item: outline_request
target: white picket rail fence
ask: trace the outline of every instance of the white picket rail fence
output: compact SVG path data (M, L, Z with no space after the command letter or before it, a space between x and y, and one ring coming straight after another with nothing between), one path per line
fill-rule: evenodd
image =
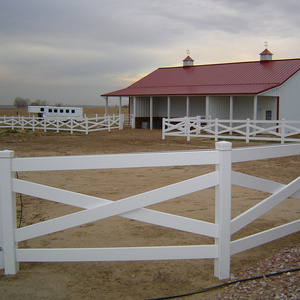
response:
M13 150L0 151L0 247L0 269L4 269L5 274L15 274L18 270L20 262L115 261L161 260L178 259L215 259L214 275L220 279L228 278L230 274L230 256L243 251L296 232L300 230L300 219L238 240L231 241L231 235L250 223L289 197L300 199L300 177L286 185L241 173L233 172L231 168L232 163L296 155L300 155L300 144L232 149L231 142L216 142L216 150L202 150L175 152L141 153L135 154L113 154L82 156L15 158ZM202 165L211 164L217 166L213 172L116 201L90 196L18 179L14 177L15 172L66 170L107 169ZM18 249L19 242L113 216L118 216L214 238L216 244L204 245L191 245L140 247L31 249ZM153 210L145 207L215 186L215 222L213 223ZM23 194L82 208L82 211L19 228L16 227L16 193ZM231 220L231 184L272 194L258 204Z
M73 119L67 121L55 120L48 120L45 118L41 118L34 116L29 117L21 116L4 116L0 117L0 128L20 129L23 130L27 129L35 131L35 130L52 131L69 131L70 133L77 132L82 132L86 134L94 131L98 131L116 129L123 129L124 115L114 115L100 116L102 117L96 115L95 117L91 118L86 117L81 121Z
M162 128L162 137L164 140L166 136L185 136L189 142L191 137L195 137L214 138L216 142L219 139L239 139L246 140L247 143L252 140L272 141L284 143L287 142L300 142L300 121L276 120L230 120L208 119L203 119L199 117L191 117L163 119Z

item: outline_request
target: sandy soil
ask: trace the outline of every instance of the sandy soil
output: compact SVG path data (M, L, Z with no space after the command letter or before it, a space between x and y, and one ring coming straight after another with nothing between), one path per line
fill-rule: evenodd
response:
M181 260L177 261L69 263L21 263L19 272L15 275L0 276L0 299L148 299L186 293L222 283L213 276L213 260ZM211 149L215 147L214 141L207 139L197 139L187 142L182 138L170 138L162 141L160 129L151 131L143 129L132 130L128 128L122 131L98 132L87 135L66 133L19 131L15 133L5 130L0 130L0 150L9 149L15 151L15 155L20 157L143 152L202 149ZM91 195L116 200L206 173L213 170L213 166L197 167L184 167L108 170L20 173L18 178ZM212 239L117 217L84 225L20 243L20 248L89 247L140 246L205 244L214 243ZM283 183L287 183L299 176L300 156L234 164L233 169L238 171ZM171 200L150 208L208 221L214 221L214 189L207 190ZM231 260L231 272L235 277L243 270L248 269L288 247L299 245L300 237L298 233L233 256ZM234 235L234 239L298 219L300 214L299 201L288 199L277 207ZM22 195L23 205L21 227L76 211L76 208ZM266 197L266 193L233 187L232 218ZM192 299L218 299L218 295L213 292L188 297ZM233 147L258 146L264 143L255 143L233 142ZM20 198L17 194L18 222L20 222Z

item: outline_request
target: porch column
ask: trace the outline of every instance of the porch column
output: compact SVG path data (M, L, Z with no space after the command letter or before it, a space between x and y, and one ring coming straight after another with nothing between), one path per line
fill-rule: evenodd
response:
M135 129L136 125L135 127L136 123L135 125L136 121L136 96L134 96L133 99L133 110L132 123L131 125L132 129Z
M151 95L150 100L150 130L153 130L153 98Z
M253 120L257 120L257 97L258 99L257 95L254 96L254 100L253 115Z
M206 96L206 103L205 114L205 118L208 119L209 117L209 108L210 96Z
M167 99L167 118L170 119L170 115L171 101L170 96L168 96Z
M190 113L190 98L191 97L187 96L186 101L186 117L189 117Z
M230 109L229 116L230 120L233 120L233 96L230 96Z
M108 97L105 97L105 116L109 115L108 114Z
M230 122L229 126L232 128L233 122L232 124L233 116L233 96L230 96L230 105L229 109L230 108L229 112L229 116ZM232 135L232 131L230 131L230 135Z
M120 95L119 100L119 115L122 114L122 98Z

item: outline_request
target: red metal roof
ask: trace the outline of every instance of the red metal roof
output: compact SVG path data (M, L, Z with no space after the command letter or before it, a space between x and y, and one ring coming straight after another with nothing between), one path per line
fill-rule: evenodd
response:
M183 67L160 68L126 88L102 95L103 96L144 96L173 95L209 95L250 94L258 94L281 85L293 75L300 70L300 59L289 59L285 60L258 61L207 65L203 65Z

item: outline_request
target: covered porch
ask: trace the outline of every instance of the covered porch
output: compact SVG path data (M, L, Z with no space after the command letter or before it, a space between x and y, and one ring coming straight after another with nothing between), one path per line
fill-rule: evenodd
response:
M135 96L129 97L129 112L132 118L131 128L138 128L161 129L162 118L189 117L201 116L206 119L210 119L244 120L248 119L255 120L278 120L279 114L279 97L258 95L189 95L185 96L179 95L173 96ZM107 114L108 110L109 98L105 96L105 113ZM121 113L123 97L118 97L119 103L119 113Z

